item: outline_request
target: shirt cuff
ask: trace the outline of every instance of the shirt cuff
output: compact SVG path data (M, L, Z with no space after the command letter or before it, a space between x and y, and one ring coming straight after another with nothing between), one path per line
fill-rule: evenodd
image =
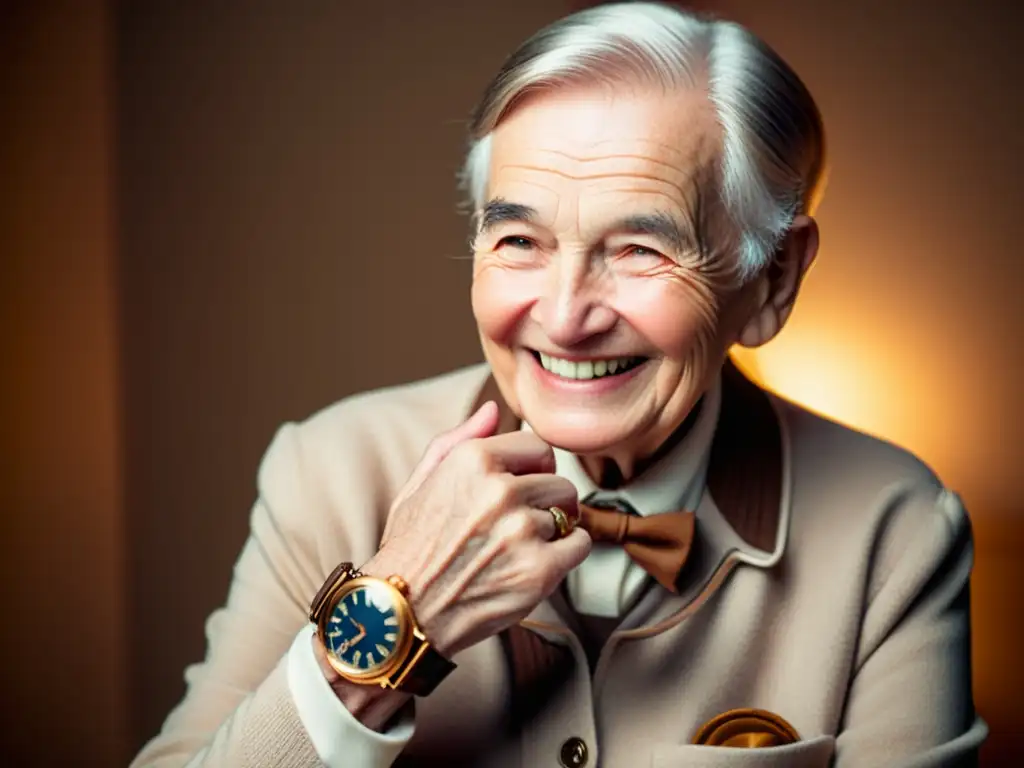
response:
M387 731L382 733L367 727L354 717L336 695L324 676L314 653L312 637L315 627L308 625L299 631L288 653L287 668L288 685L299 717L318 756L327 768L389 768L413 736L414 718L410 708L406 708Z

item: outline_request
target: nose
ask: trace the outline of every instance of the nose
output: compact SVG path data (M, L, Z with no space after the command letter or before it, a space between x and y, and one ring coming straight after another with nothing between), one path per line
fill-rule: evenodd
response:
M616 323L617 315L607 303L610 287L600 274L596 272L590 258L584 253L574 254L563 254L551 261L548 267L549 272L544 294L534 306L534 318L552 342L564 348L570 348L611 330Z

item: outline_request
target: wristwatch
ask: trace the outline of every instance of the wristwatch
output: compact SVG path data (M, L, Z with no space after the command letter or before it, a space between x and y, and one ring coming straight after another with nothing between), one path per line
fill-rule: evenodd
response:
M420 696L427 696L457 666L432 647L418 625L408 600L408 587L400 576L391 576L386 580L362 574L349 562L343 562L335 569L316 595L310 607L309 620L315 624L329 664L341 677L354 683L390 688Z

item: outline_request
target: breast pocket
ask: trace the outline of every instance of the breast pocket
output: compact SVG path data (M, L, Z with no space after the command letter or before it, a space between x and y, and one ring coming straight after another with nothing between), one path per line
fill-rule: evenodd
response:
M651 768L828 768L834 751L835 741L834 736L821 736L816 738L781 746L762 748L742 748L698 745L679 745L655 744L652 754Z

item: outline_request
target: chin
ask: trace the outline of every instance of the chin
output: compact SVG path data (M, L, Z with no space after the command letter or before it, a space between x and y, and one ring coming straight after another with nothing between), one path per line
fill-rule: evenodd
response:
M621 425L608 424L607 419L590 412L577 412L562 410L556 413L545 411L538 413L531 413L529 409L522 415L532 430L543 440L551 446L579 455L597 454L606 455L620 452L623 446L629 442L632 435L630 431L622 429Z

